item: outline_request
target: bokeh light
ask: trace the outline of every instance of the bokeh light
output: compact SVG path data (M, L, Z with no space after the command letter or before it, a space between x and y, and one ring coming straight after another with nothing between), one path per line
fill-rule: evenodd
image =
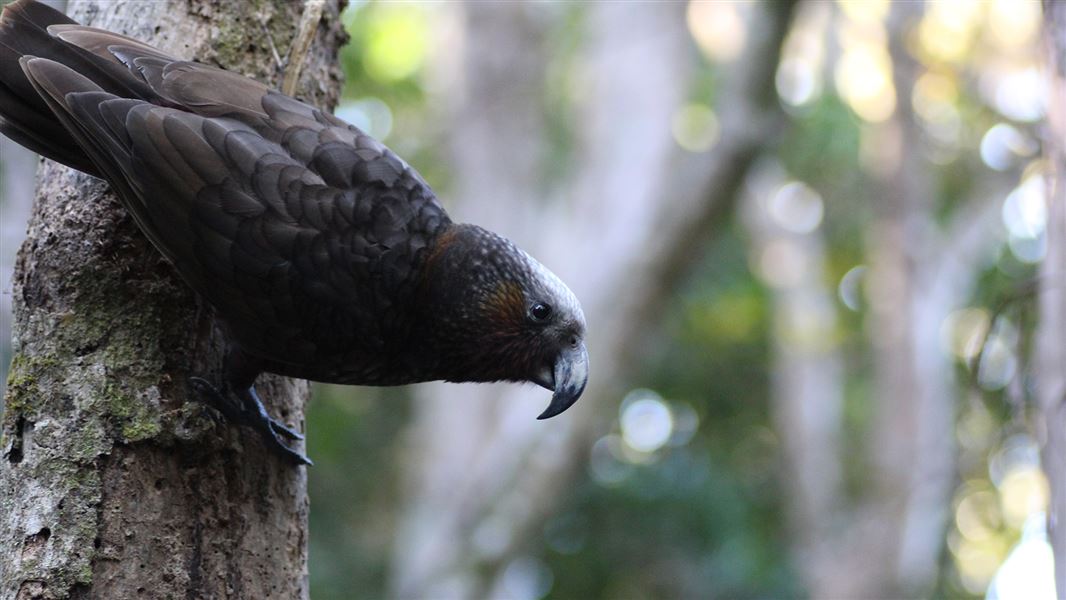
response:
M862 300L863 280L866 275L868 268L864 265L856 265L848 270L841 278L837 288L838 296L841 302L849 309L853 311L860 311L862 304Z
M932 153L930 159L939 164L946 164L955 158L962 145L964 130L963 120L957 106L958 98L957 84L952 77L942 73L930 71L918 78L913 89L911 101L915 112L918 116L923 129L933 143Z
M697 103L692 103L679 108L672 118L671 127L674 138L678 145L691 152L704 152L710 150L718 140L720 131L718 120L713 110L708 105Z
M999 509L999 499L993 490L981 490L967 495L959 501L955 514L955 523L960 533L969 540L978 542L990 539L1002 524L1002 516Z
M1018 339L1018 332L1008 320L1001 317L994 322L981 348L979 363L977 367L977 382L983 388L990 391L1002 389L1008 385L1017 373L1018 361L1016 350Z
M741 3L700 0L693 0L688 5L686 17L688 28L701 51L711 61L722 63L734 60L743 50L747 36L746 25L740 13Z
M1003 517L1010 526L1020 528L1031 514L1041 512L1047 507L1048 495L1047 480L1038 465L1021 465L1009 470L999 484L1000 495Z
M944 62L958 62L964 59L970 51L980 20L982 7L980 2L969 0L936 0L930 3L918 27L918 39L927 58L933 61Z
M987 598L1004 599L1055 599L1053 555L1046 533L1046 513L1049 493L1047 481L1040 467L1039 445L1029 434L1019 433L1007 437L989 460L989 475L998 492L999 510L1005 526L1012 530L1021 530L1021 537L997 570L987 592Z
M1058 597L1055 590L1053 549L1047 539L1045 514L1041 512L1032 515L1027 519L1021 539L998 569L986 595L986 600L1054 600Z
M1043 176L1039 174L1033 174L1023 180L1021 184L1008 195L1004 202L1001 213L1003 222L1009 235L1008 243L1012 252L1020 261L1030 263L1040 262L1046 252L1045 228L1047 219L1046 188Z
M1005 171L1017 165L1020 159L1032 156L1038 151L1038 144L1011 124L999 123L989 128L982 138L980 146L980 154L983 162L991 168L1000 171Z
M669 441L673 432L673 417L670 409L660 396L653 391L644 389L631 392L622 404L620 422L623 439L628 447L642 453L651 453L656 451Z
M942 323L940 332L942 347L952 355L967 364L979 354L986 340L991 322L989 311L982 307L970 307L954 311L947 316Z
M824 204L822 198L818 193L802 182L792 181L780 187L767 203L767 210L777 225L790 232L804 234L812 232L821 224L824 212Z
M993 103L996 109L1006 117L1023 122L1034 122L1040 119L1044 114L1045 99L1047 95L1047 84L1046 79L1038 67L1034 66L1010 72L1000 78L995 88Z
M335 116L357 127L379 140L386 140L391 132L393 121L392 112L388 104L375 97L366 97L355 100L342 102L335 111Z
M877 123L885 121L892 116L896 105L895 91L892 81L892 66L890 58L883 46L864 42L857 42L846 48L835 69L835 81L837 89L841 96L858 116L867 121Z
M779 96L788 104L794 106L803 106L813 101L821 91L822 83L818 65L806 59L795 57L788 57L783 59L778 69L775 81Z
M1038 35L1042 18L1040 3L1035 1L1001 0L993 0L987 4L988 11L987 24L991 39L1000 49L1023 53L1030 52L1034 39Z
M1013 470L1029 468L1040 464L1039 447L1037 443L1029 434L1018 433L1009 436L1000 443L998 449L988 460L989 480L997 487L1001 486L1007 475Z
M498 596L516 600L538 600L546 596L551 589L554 579L551 569L540 559L530 556L521 556L510 561L504 569L499 582Z
M411 76L423 66L426 57L429 28L427 16L424 9L412 4L394 4L373 13L372 19L367 26L367 37L364 60L367 74L380 82L387 83L398 81Z
M956 493L954 504L955 533L949 537L949 545L961 582L967 591L976 594L982 592L987 586L1007 553L1007 545L999 534L1002 523L996 491L984 480L971 480L964 483Z
M792 29L784 43L781 58L775 78L775 85L779 96L786 106L801 107L809 105L822 95L824 85L823 76L825 56L825 43L827 28L831 16L830 3L809 3L801 6Z
M863 23L880 23L887 15L890 8L890 2L887 0L838 0L837 4L848 18L856 22Z

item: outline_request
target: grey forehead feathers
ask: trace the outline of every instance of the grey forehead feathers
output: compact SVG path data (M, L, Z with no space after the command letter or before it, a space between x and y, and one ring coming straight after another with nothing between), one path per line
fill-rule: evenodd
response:
M540 285L544 287L558 305L555 309L572 316L583 325L585 321L583 312L577 298L567 286L551 271L538 261L523 251L518 250L526 260Z
M479 258L490 258L500 275L511 277L517 280L526 280L531 284L528 292L540 296L529 298L531 302L545 302L553 305L555 310L584 324L585 316L577 297L558 276L553 273L542 263L525 252L511 241L489 232L488 236L482 237L479 244L478 252Z
M517 281L527 281L530 287L525 291L539 296L528 299L531 301L542 301L550 303L557 312L575 320L583 326L586 321L580 304L573 292L550 270L534 258L507 239L486 231L479 237L476 253L471 265L478 273L477 278L483 285L496 275L501 276ZM479 268L487 263L491 264L495 273Z

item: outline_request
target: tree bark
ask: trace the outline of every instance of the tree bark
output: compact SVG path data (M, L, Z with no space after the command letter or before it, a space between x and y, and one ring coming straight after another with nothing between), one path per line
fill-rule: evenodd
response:
M1066 594L1066 286L1066 160L1066 3L1045 1L1046 38L1049 79L1048 122L1045 152L1049 168L1048 187L1047 254L1041 269L1040 322L1037 339L1036 366L1039 384L1037 390L1040 430L1043 435L1042 461L1049 484L1048 531L1055 558L1055 583L1060 597Z
M194 295L138 230L103 182L48 161L42 165L28 237L19 254L14 275L14 349L0 452L0 598L234 598L307 598L307 474L267 453L254 435L215 420L213 411L191 398L187 380L195 374L219 382L223 338L209 307ZM215 0L167 0L125 3L89 0L71 3L70 15L81 23L128 34L174 54L220 65L275 84L282 78L271 45L284 57L302 6L285 0L250 3ZM328 3L303 69L298 92L308 101L330 108L337 99L340 77L333 57L344 38L337 0ZM300 429L309 385L277 377L263 377L259 388L270 411Z

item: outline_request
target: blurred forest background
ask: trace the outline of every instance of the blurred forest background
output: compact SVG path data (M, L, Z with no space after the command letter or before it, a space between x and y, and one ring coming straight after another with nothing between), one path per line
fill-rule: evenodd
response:
M457 221L475 222L512 238L558 273L582 300L589 321L592 376L586 398L556 420L534 421L549 395L534 387L432 384L394 389L318 386L308 414L312 597L698 598L927 596L1053 599L1052 553L1044 529L1049 487L1041 463L1034 340L1039 334L1036 288L1047 248L1047 165L1042 148L1048 91L1040 2L1013 1L867 2L686 3L351 3L344 16L352 40L340 53L348 80L337 114L381 139L422 172ZM35 161L2 140L0 329L9 343L11 260L25 229Z

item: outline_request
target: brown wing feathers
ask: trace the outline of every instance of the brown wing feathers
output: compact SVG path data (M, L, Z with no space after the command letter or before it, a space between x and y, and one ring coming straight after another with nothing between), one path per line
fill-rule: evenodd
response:
M412 316L407 305L420 281L419 273L433 239L451 223L423 179L381 143L328 114L239 75L205 65L177 60L141 43L110 32L79 26L47 7L22 0L4 9L0 30L0 90L23 103L0 106L2 132L49 157L108 180L143 231L191 285L217 308L247 351L271 361L279 371L329 381L395 382L411 376L382 370L384 347L402 342ZM303 364L280 368L298 355Z

